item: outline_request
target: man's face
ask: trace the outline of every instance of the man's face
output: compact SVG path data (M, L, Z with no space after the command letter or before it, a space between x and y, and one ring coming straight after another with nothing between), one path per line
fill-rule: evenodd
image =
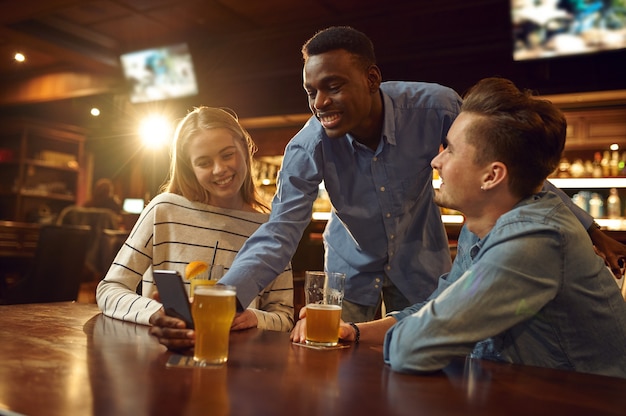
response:
M478 116L474 114L461 112L449 130L447 138L448 146L432 160L431 166L438 171L442 181L439 189L435 194L435 202L441 206L461 211L468 214L481 206L482 196L481 185L483 176L486 172L486 168L479 166L474 163L476 148L467 142L467 128L477 121Z
M303 85L308 97L309 106L314 115L318 118L329 137L336 138L351 132L356 138L369 136L373 133L368 131L371 124L373 93L378 94L378 84L373 88L367 73L349 52L340 49L321 54L310 56L305 63L303 71Z

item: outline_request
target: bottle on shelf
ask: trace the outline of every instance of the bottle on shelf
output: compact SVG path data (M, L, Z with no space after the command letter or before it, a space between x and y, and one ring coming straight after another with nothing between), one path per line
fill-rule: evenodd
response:
M609 218L621 218L621 200L619 196L616 188L610 188L610 194L607 200L607 214Z
M570 166L571 166L569 161L567 158L563 157L560 161L558 166L558 170L557 177L562 178L566 178L571 177L570 170Z
M610 176L610 152L606 149L603 153L602 160L601 158L602 176L606 177Z
M616 149L612 153L610 162L609 163L611 176L615 177L619 175L619 162L620 158L619 153Z
M599 178L603 176L602 163L601 165L602 158L602 154L599 152L595 152L594 156L593 165L592 177L594 177Z
M604 203L599 193L593 193L589 202L589 214L596 219L604 217Z
M585 171L584 164L582 160L583 159L578 158L570 165L569 172L570 170L570 175L575 178L579 178L585 176Z
M586 212L589 212L589 205L590 193L585 191L580 191L572 196L572 200L574 203L576 205Z

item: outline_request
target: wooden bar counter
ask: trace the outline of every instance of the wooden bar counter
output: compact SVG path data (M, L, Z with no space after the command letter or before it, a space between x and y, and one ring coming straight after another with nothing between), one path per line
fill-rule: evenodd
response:
M583 415L626 414L626 380L600 376L466 359L456 361L443 371L430 375L407 375L393 372L383 363L381 347L363 344L333 350L321 351L291 344L288 334L268 331L250 330L231 334L230 356L227 365L219 368L167 367L168 359L173 355L148 334L148 327L114 320L103 316L94 304L69 303L0 306L0 414L53 415L347 415Z

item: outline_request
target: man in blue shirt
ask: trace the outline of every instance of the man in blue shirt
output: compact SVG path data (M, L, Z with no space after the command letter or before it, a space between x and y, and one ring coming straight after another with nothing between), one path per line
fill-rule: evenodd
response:
M435 197L436 204L462 211L466 219L459 238L457 255L450 273L441 276L437 289L428 300L376 321L356 325L341 323L340 337L346 340L384 343L384 359L394 370L404 372L429 372L444 368L453 357L469 355L506 362L622 377L626 377L626 305L613 276L600 257L596 255L585 228L555 193L541 190L544 180L557 166L565 143L566 122L561 112L550 103L520 92L509 80L489 78L478 83L465 98L461 112L448 132L448 147L431 161L443 181ZM307 319L301 319L292 333L292 340L304 343Z
M347 275L343 311L344 320L364 321L373 319L383 294L387 310L398 310L424 299L434 290L437 276L451 268L451 262L447 238L439 209L433 202L432 171L429 162L438 152L448 130L459 111L461 99L453 90L436 84L400 82L382 82L371 42L365 35L351 28L335 27L321 31L303 46L304 59L303 82L313 116L286 147L270 218L248 241L224 278L224 283L237 285L239 302L260 291L262 282L273 280L279 268L286 266L311 218L313 203L318 194L319 184L323 181L333 207L324 235L325 269Z

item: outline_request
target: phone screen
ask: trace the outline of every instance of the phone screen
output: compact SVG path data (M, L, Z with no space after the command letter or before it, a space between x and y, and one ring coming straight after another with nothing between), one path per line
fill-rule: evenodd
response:
M189 300L180 275L177 271L167 270L155 270L152 274L158 290L161 302L167 315L175 317L184 320L188 328L194 328Z

